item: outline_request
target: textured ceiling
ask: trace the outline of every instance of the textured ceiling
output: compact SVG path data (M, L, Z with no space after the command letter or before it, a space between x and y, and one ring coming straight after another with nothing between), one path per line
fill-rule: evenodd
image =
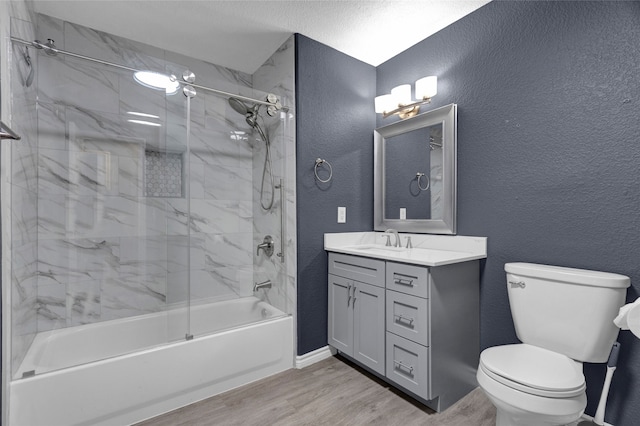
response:
M120 36L252 74L293 33L300 33L371 65L376 66L387 60L487 3L490 0L413 0L409 1L379 0L305 0L289 1L269 0L255 1L233 0L229 1L217 0L108 0L33 0L34 9L38 12Z

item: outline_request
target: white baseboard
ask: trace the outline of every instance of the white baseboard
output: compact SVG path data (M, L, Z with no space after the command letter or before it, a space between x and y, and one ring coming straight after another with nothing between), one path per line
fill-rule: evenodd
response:
M326 346L300 356L296 356L295 363L295 368L300 369L306 367L330 357L336 353L334 349L329 346Z

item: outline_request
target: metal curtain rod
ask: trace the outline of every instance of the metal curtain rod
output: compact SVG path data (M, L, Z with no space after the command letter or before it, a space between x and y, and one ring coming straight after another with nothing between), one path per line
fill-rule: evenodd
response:
M0 140L5 139L19 140L22 138L17 134L8 126L1 121L0 122Z
M11 41L25 45L30 46L57 54L57 53L113 67L133 72L144 71L119 64L94 58L70 52L49 46L36 41L29 41L11 36ZM189 85L196 88L209 91L224 97L232 97L240 100L268 106L273 106L274 104L267 101L263 101L240 95L204 86L177 80L178 83L184 85ZM288 112L289 108L282 105L281 110Z

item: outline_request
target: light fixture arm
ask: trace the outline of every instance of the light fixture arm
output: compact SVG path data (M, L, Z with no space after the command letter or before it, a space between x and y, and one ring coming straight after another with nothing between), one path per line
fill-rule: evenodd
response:
M419 106L426 104L431 103L431 98L426 97L422 100L411 103L410 104L402 105L395 109L387 112L387 111L383 112L383 118L387 118L392 115L401 113L400 114L413 112L414 108L419 108Z

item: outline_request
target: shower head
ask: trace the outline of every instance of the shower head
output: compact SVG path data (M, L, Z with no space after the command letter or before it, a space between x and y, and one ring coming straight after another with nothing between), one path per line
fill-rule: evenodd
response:
M250 112L249 108L243 102L236 98L231 97L228 100L229 105L237 112L240 114L245 115Z
M231 97L228 100L229 105L237 112L240 114L245 115L247 123L252 127L256 127L257 123L258 111L260 106L256 104L251 107L249 107L243 102L236 98Z

